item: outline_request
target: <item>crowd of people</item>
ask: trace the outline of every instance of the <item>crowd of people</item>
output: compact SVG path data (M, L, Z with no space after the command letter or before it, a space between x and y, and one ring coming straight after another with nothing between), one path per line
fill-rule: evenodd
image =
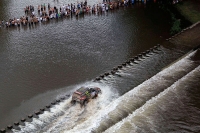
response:
M172 4L175 4L181 2L183 0L173 0Z
M121 6L127 6L129 3L130 5L129 0L124 0L115 2L111 2L106 0L103 0L103 2L98 4L94 4L93 6L88 5L87 2L88 1L82 2L77 2L77 4L73 3L69 4L65 4L62 6L58 8L55 6L51 7L49 3L47 5L43 4L37 6L37 11L35 11L35 9L33 5L29 5L24 8L25 15L19 18L16 18L10 19L7 21L3 21L5 20L0 21L0 27L17 27L29 25L30 26L37 23L49 21L52 19L57 19L65 17L73 16L78 16L82 14L86 14L89 13L94 14L98 14L102 13L107 12L110 10L118 9Z

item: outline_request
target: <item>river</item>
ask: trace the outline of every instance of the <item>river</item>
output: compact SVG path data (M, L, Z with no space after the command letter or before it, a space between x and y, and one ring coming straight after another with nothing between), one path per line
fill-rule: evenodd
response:
M75 17L75 16L38 24L30 27L28 26L19 28L15 27L8 28L0 27L0 38L1 42L0 53L0 62L1 66L0 73L0 113L1 117L0 124L2 129L10 124L23 118L27 118L28 115L48 105L54 100L66 95L70 94L76 89L84 85L91 85L100 86L104 93L95 101L90 102L85 109L77 105L70 108L70 98L53 107L38 118L34 118L24 126L22 124L20 132L77 132L85 126L90 123L92 128L85 131L93 130L97 132L101 132L115 128L115 123L120 122L119 131L124 132L123 127L124 123L114 115L115 120L106 126L102 126L100 122L104 122L104 118L99 120L100 125L94 122L94 117L100 113L96 111L100 110L101 114L105 114L104 109L112 110L112 107L106 106L111 103L121 105L114 100L120 101L126 93L141 84L146 80L152 77L159 72L165 67L188 52L189 48L185 47L178 49L174 46L170 44L161 48L140 61L134 63L124 69L120 70L118 74L111 76L107 79L99 82L93 82L94 79L101 74L111 71L115 67L132 57L152 47L165 41L168 36L169 26L167 19L159 10L151 6L145 6L141 2L127 8L122 7L118 10L110 11L101 15L87 14L83 16ZM36 0L32 1L15 0L11 1L1 0L0 19L8 20L10 18L24 16L23 8L28 5L34 5L35 7L39 4L50 3L51 6L59 6L70 3L75 3L71 0L67 1L62 0L54 1L43 0L41 1ZM156 105L152 111L144 102L164 102L157 97L161 93L165 93L166 89L175 83L172 81L151 94L145 92L141 92L141 100L135 100L138 106L133 109L139 109L145 107L144 113L150 113L156 109L159 110ZM159 123L165 125L157 120L152 116L149 116L148 120L151 124L144 124L145 128L141 127L138 131L148 129L154 121L158 127ZM189 70L183 74L191 73L192 77L199 69L195 63L192 67L188 66L180 70ZM172 106L178 106L178 101L173 103L165 105L167 110L162 114L174 116L168 113ZM127 117L127 121L136 118L125 113L121 118ZM100 1L88 1L89 6L97 3ZM197 90L191 93L191 97L195 99ZM136 126L140 127L137 120L133 120ZM167 93L167 98L174 97ZM130 114L136 110L130 109ZM156 96L155 101L150 98ZM178 74L177 80L182 77ZM195 77L191 83L196 82ZM182 106L190 108L187 104ZM142 96L147 94L149 98ZM164 128L162 131L169 131ZM198 109L196 109L196 114L198 114ZM143 120L147 121L147 116ZM194 88L198 88L197 84ZM180 110L179 108L174 111Z

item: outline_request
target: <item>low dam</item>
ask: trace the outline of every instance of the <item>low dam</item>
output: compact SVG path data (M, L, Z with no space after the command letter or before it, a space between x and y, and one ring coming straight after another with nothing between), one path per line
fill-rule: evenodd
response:
M145 11L152 9L141 4L136 4L127 8L121 8L115 12L110 12L106 15L98 16L94 15L85 17L81 19L64 20L43 25L30 29L0 29L0 38L2 42L0 61L1 61L1 95L0 112L2 119L0 122L0 132L32 133L41 132L67 132L71 133L84 132L98 133L103 132L160 132L199 132L199 97L200 77L199 73L200 55L199 49L200 39L200 24L197 23L185 29L176 35L171 37L165 33L166 29L160 28L163 25L169 26L164 22L158 26L153 23L145 15ZM79 104L72 106L70 102L72 93L82 86L99 86L102 90L102 94L96 99L92 100L82 109ZM9 7L16 2L4 6ZM63 4L61 0L59 4Z

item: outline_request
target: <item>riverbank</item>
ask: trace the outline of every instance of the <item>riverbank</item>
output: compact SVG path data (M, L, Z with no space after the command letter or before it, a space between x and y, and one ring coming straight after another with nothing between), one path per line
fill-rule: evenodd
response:
M180 1L177 3L172 3L169 1L158 2L158 6L168 15L165 17L169 17L170 18L169 22L171 26L170 33L172 35L174 35L180 32L187 27L199 21L200 21L200 1L192 0L183 0L185 1Z
M195 23L199 21L200 21L200 1L194 0L185 0L175 5L175 8L179 11L182 16L183 16L189 21L194 24Z
M198 21L198 22L183 30L177 34L166 40L168 40L173 44L177 45L178 46L183 46L191 48L195 48L200 45L200 21Z
M179 44L177 45L183 46L196 47L200 45L200 1L194 0L185 0L183 1L178 3L174 5L175 9L187 20L185 21L189 21L192 25L187 28L180 28L183 29L176 34L170 38L169 39L170 42L174 44ZM176 19L178 19L177 17Z

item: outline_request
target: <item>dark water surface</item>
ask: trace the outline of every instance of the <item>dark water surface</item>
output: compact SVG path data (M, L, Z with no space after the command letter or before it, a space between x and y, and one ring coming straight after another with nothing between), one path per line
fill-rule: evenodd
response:
M30 27L10 28L1 27L0 30L0 118L0 128L19 120L38 109L43 107L59 96L63 95L70 94L72 90L83 84L90 81L104 72L108 71L137 54L146 50L159 43L163 42L165 38L169 36L168 33L169 27L167 19L160 11L155 9L150 6L145 6L141 4L137 4L127 8L121 8L107 14L97 15L88 14L84 16L60 19L46 23L42 23ZM118 91L118 95L122 95L154 75L167 65L183 55L188 51L188 48L179 49L175 46L171 45L168 47L162 47L160 51L153 53L143 61L126 70L122 70L122 74L118 74L123 78L112 78L102 83ZM2 8L0 8L0 19L8 20L10 18L19 17L24 15L23 8L28 5L34 5L36 9L37 4L49 3L52 5L60 6L64 3L74 3L74 1L51 1L45 0L39 1L37 0L33 1L15 0L13 1L1 0L0 4ZM99 2L87 1L90 5ZM42 131L49 131L47 128ZM105 87L105 90L110 88ZM74 113L70 115L73 117ZM24 130L28 132L31 130ZM53 132L55 130L49 130ZM109 100L111 101L115 98Z

